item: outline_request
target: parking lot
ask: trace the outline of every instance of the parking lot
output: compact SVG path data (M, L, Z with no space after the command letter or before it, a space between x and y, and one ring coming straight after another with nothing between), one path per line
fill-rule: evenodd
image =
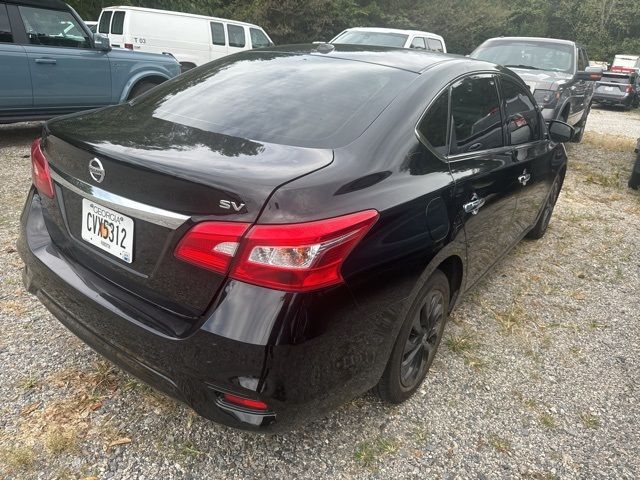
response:
M339 478L637 478L640 474L640 341L640 195L626 187L634 157L635 138L640 134L640 114L594 108L583 144L569 145L569 170L547 236L536 242L524 241L458 306L433 367L418 395L399 407L386 406L369 393L352 401L322 420L286 435L253 435L222 427L196 416L189 409L157 393L102 359L59 324L36 299L24 291L20 278L22 263L15 249L21 207L30 182L29 144L39 131L38 125L0 126L0 270L0 326L0 478L192 479L197 478L315 478L324 476Z

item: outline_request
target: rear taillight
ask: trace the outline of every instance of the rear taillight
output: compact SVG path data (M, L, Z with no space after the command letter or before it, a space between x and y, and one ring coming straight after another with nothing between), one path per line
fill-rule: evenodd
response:
M378 219L378 211L368 210L343 216L312 222L292 224L253 225L243 237L248 225L243 223L205 222L194 227L186 234L176 249L176 256L191 263L223 273L230 267L229 275L233 278L244 282L279 290L296 292L311 291L343 282L341 271L342 264L352 250Z
M48 162L41 149L40 139L39 138L33 141L31 148L32 178L33 183L40 193L50 198L54 197L53 183L51 177Z
M223 395L223 399L227 402L235 405L257 410L267 410L268 408L267 404L261 401L257 400L250 399L226 393Z
M125 43L124 46L125 49L133 50L134 48L133 44L129 43Z
M627 85L626 89L626 93L633 93L634 91L635 90L633 85Z

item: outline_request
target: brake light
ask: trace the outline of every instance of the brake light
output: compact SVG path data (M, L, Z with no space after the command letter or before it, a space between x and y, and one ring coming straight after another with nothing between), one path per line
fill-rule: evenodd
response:
M247 231L248 224L225 222L204 222L193 227L180 242L175 253L177 257L194 264L222 273L229 271L230 277L248 283L284 291L301 292L314 290L342 283L341 267L348 255L380 217L375 209L360 212L318 221L294 224L277 224L255 225Z
M189 230L179 243L175 251L176 257L189 263L221 273L226 275L231 262L238 248L242 237L250 225L246 223L222 222L203 222L196 225Z
M268 408L267 404L261 401L257 400L250 399L226 393L223 395L223 399L228 402L236 405L253 409L262 410L267 410Z
M48 162L41 149L40 138L33 141L31 148L32 176L32 182L41 194L45 195L50 198L54 197L53 183L51 177Z
M634 86L629 84L630 85L627 85L626 89L626 93L633 93L634 91Z
M124 46L125 49L133 50L134 48L133 44L129 43L125 43Z

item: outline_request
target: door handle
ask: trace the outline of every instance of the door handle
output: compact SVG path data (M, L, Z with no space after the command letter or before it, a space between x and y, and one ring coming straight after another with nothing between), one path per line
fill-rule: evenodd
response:
M51 58L36 58L35 61L35 63L42 64L56 64L57 62L55 59Z
M474 197L470 202L463 204L464 211L467 213L471 213L472 215L476 215L481 207L485 204L485 198L479 198L474 193Z
M525 171L518 177L519 184L520 182L524 187L527 184L531 177L531 175Z

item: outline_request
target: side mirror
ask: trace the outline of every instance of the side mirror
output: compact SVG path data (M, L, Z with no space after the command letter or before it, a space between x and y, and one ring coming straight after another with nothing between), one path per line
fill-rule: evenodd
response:
M571 141L575 133L575 129L567 123L557 120L551 120L548 125L548 130L551 138L554 142L561 143L565 143Z
M97 33L93 35L94 47L94 48L101 51L110 51L111 49L109 38L107 36Z
M600 66L589 66L584 71L580 71L576 73L576 80L596 81L600 81L603 75L603 68Z

